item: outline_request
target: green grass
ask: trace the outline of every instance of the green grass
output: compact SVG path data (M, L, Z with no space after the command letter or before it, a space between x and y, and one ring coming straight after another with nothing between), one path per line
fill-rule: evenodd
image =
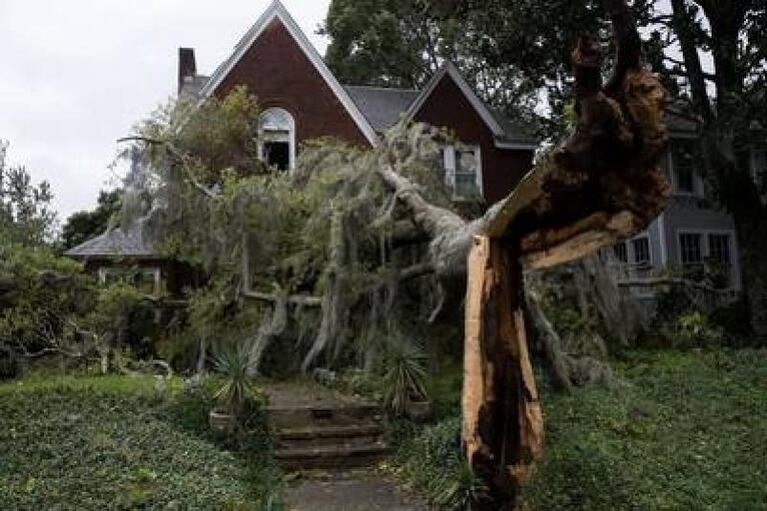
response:
M610 388L579 389L571 396L543 392L543 405L547 427L546 457L525 496L532 509L572 509L595 510L644 509L651 510L674 509L749 510L767 509L767 350L698 352L632 352L616 366L616 375L626 383Z
M188 397L181 393L179 381L159 386L153 378L65 378L26 380L0 386L0 508L16 509L258 509L262 498L270 493L270 488L279 488L279 473L271 460L264 437L257 437L240 450L211 434L206 425L209 402L201 397Z
M717 351L698 352L660 351L630 351L613 364L618 382L611 388L595 386L579 389L570 395L554 393L542 383L542 400L547 432L545 457L522 496L526 510L611 510L767 510L767 350ZM429 384L439 412L432 426L415 425L406 421L394 421L394 438L399 449L388 467L393 473L435 502L457 487L465 493L472 484L461 469L458 417L460 410L460 376L456 368L447 368Z

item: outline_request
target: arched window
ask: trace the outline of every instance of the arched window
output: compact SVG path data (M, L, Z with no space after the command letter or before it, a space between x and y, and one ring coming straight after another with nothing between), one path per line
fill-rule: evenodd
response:
M293 118L286 110L279 108L270 108L262 113L259 122L259 145L261 158L267 164L280 170L293 170L295 163L295 123Z

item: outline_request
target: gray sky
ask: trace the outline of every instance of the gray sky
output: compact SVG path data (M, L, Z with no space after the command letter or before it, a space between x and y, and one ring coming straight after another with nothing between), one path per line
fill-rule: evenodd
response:
M116 139L129 133L132 126L175 93L178 46L188 46L196 48L198 72L208 74L229 55L234 45L269 4L269 0L10 0L0 0L0 139L10 140L9 163L26 165L36 181L46 179L52 184L61 222L74 211L94 207L99 189L106 187L112 174L107 168L116 153ZM327 11L329 0L282 0L285 5L322 54L327 42L315 34Z

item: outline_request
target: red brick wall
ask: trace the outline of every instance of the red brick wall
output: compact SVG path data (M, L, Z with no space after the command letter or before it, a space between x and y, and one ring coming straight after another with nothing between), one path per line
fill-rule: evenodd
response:
M345 108L279 19L275 19L262 33L214 92L217 97L223 97L236 85L246 85L251 93L258 97L261 108L280 107L290 112L296 121L296 137L298 143L315 138L331 136L358 145L369 146L369 143Z
M480 145L481 150L484 197L489 204L496 202L508 195L522 178L532 167L533 151L525 150L509 150L495 148L493 133L480 116L449 75L445 75L416 115L416 120L436 126L450 129L463 143Z

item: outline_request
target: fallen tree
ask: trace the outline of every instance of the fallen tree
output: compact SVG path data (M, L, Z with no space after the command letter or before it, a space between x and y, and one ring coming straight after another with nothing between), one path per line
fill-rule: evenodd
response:
M541 455L543 447L543 420L527 347L523 309L523 268L545 268L572 261L644 229L663 209L669 191L659 164L666 144L666 131L662 118L666 94L657 77L640 65L641 44L631 12L623 0L606 0L606 8L611 17L617 50L613 74L603 87L601 77L601 51L595 37L582 36L573 54L576 89L577 125L572 135L559 147L549 154L501 205L475 239L469 260L469 280L467 293L463 433L466 455L472 468L484 478L496 498L489 508L512 506L516 486L526 480L531 463Z
M484 479L496 499L490 506L509 505L531 462L542 453L543 423L529 356L524 318L524 270L550 268L582 257L646 227L663 208L669 191L659 165L667 139L662 117L666 94L655 75L640 65L641 45L630 11L623 0L605 0L613 23L617 51L611 78L602 84L600 43L592 36L582 36L573 54L577 124L567 140L543 157L510 195L476 220L464 220L437 191L432 164L446 135L428 126L402 123L384 136L376 149L365 151L327 141L306 147L292 175L275 175L249 162L258 104L241 89L222 101L162 114L149 122L130 140L144 147L147 162L130 175L131 192L125 201L126 219L139 219L144 231L170 254L204 265L218 281L212 317L221 319L248 300L257 308L248 340L253 372L257 372L270 343L293 332L305 371L320 364L333 365L356 336L366 338L365 359L377 350L373 335L396 328L393 312L400 287L414 279L427 279L435 304L433 319L441 306L439 279L467 278L463 444L471 467ZM208 146L227 137L243 144L217 153ZM426 244L415 261L396 248L420 243ZM554 343L549 351L553 360L558 356ZM212 136L210 130L224 131L226 136Z

